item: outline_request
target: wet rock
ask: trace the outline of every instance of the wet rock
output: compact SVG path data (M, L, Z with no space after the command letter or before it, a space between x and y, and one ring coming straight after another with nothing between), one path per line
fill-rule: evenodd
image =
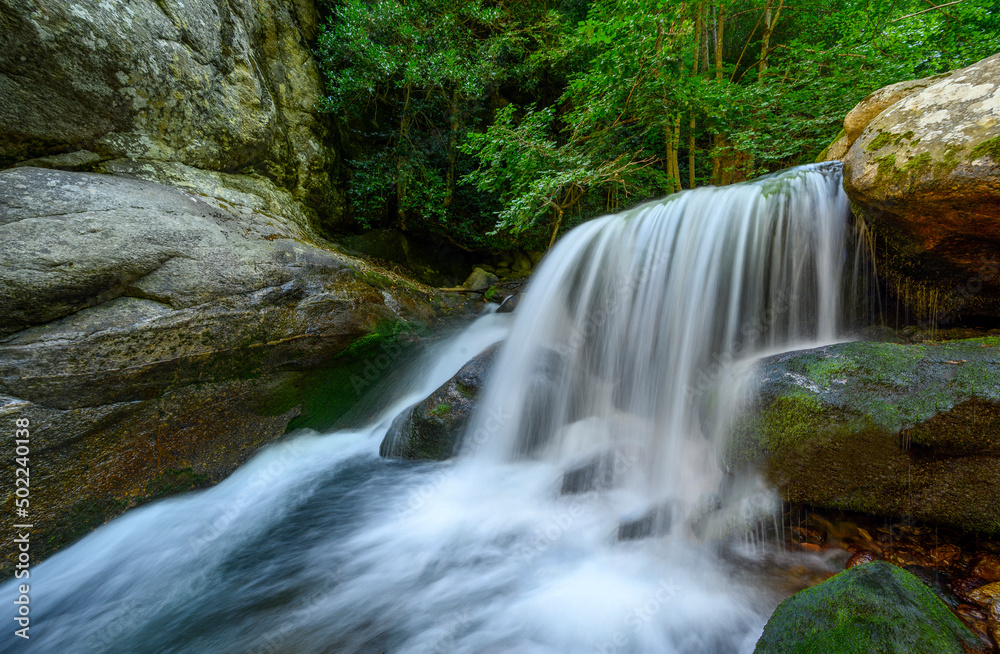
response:
M987 614L992 620L996 621L1000 620L1000 582L994 582L979 587L968 594L971 601L985 610Z
M934 593L908 572L885 562L876 561L855 566L814 587L799 592L780 604L767 623L755 649L755 654L785 654L789 652L880 652L904 654L932 654L976 652L988 652L990 647L962 623Z
M987 554L979 558L973 569L973 574L986 580L992 582L1000 581L1000 558Z
M396 336L433 319L428 297L385 272L383 288L369 283L365 262L339 254L311 239L295 220L157 184L122 177L23 167L0 171L0 307L0 411L9 418L30 420L34 445L45 454L45 466L33 491L34 522L40 545L32 554L41 557L143 498L151 481L184 469L207 483L218 482L265 444L295 425L325 427L359 397L353 369L393 344Z
M607 452L595 457L589 462L568 471L564 474L560 490L560 494L579 494L599 490L605 490L611 488L615 484L616 460L616 454L612 452Z
M872 552L865 550L853 554L847 561L845 564L845 569L849 569L861 564L868 563L878 560L878 557Z
M653 507L637 518L624 521L619 525L617 537L619 541L636 540L666 536L672 528L675 511L674 503L669 501Z
M873 95L885 95L885 101L872 104L871 112L896 99L867 124L844 158L844 187L858 213L863 215L886 250L880 257L880 272L889 287L900 288L900 301L914 310L933 310L949 318L974 315L994 317L1000 315L1000 122L1000 53L967 67L938 77L895 85ZM854 112L868 116L863 103Z
M787 501L880 515L910 515L920 520L994 533L1000 532L1000 385L1000 338L986 338L916 345L856 342L779 355L762 360L757 371L753 402L738 414L723 461L733 470L750 463L762 467Z
M497 313L509 313L515 310L520 300L520 294L513 294L507 296L501 303L497 309Z
M500 347L497 343L472 359L453 377L424 400L406 410L394 419L380 446L380 455L387 458L444 460L455 454L459 446L465 429L475 409L477 399Z
M975 603L972 593L988 583L987 580L977 576L959 576L951 579L949 583L949 590L957 597L966 602Z

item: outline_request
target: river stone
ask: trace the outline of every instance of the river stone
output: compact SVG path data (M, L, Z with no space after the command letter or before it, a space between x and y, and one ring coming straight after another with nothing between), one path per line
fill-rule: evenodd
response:
M933 592L910 573L889 563L878 561L855 566L814 587L799 592L781 603L768 621L754 651L758 654L786 654L790 652L813 652L827 654L866 654L876 652L887 654L967 654L971 652L987 652L992 649L963 624Z
M747 465L763 468L786 501L893 516L906 515L923 521L1000 534L1000 367L1000 336L915 345L863 342L844 343L763 358L753 376L748 403L736 413L723 463L732 470Z
M460 444L461 438L476 407L476 403L500 345L496 344L485 350L467 363L454 376L425 399L406 410L394 419L380 446L380 455L387 458L444 460L455 454Z
M45 464L32 469L33 558L35 562L115 514L138 503L179 476L211 483L221 480L262 446L295 425L321 428L358 399L350 377L392 337L435 319L426 289L311 241L294 220L150 182L96 174L23 167L0 171L0 339L0 413L9 424L21 418L31 421L32 454ZM11 504L13 491L12 467L3 472L4 501ZM3 570L9 575L14 548L5 534Z
M58 168L66 167L51 157L87 151L86 158L76 157L77 168L116 159L174 162L205 170L261 174L291 193L300 201L328 215L339 211L341 199L331 180L333 154L326 145L326 131L314 106L323 88L310 48L318 30L318 15L312 0L135 0L125 3L96 0L0 0L0 32L6 36L0 55L0 168L39 157Z
M498 282L499 278L495 275L486 271L480 267L476 267L464 283L463 288L474 291L483 291L489 288Z
M880 246L880 266L890 288L900 288L911 309L924 315L936 311L938 321L973 315L1000 317L1000 53L968 67L928 81L932 83L903 97L877 115L862 132L845 156L844 187L856 209L871 224Z

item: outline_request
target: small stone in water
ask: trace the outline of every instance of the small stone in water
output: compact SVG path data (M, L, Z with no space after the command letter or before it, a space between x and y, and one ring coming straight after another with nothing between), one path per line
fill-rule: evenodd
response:
M852 555L847 561L845 565L845 570L861 564L878 560L875 554L866 550L862 550Z
M1000 581L1000 559L994 556L986 554L982 556L975 566L972 571L974 575L981 577L988 581L994 582Z

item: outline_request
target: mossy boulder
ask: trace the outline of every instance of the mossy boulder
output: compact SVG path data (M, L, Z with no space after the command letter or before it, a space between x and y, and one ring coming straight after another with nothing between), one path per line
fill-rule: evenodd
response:
M21 167L0 171L0 321L0 417L30 420L32 454L41 463L32 469L33 561L44 556L111 516L154 496L221 480L258 449L293 427L325 428L396 362L402 347L394 342L436 319L437 298L431 290L334 250L330 244L314 239L292 218L154 183L99 174ZM3 472L6 515L13 515L13 468ZM3 568L8 572L15 549L5 539Z
M746 405L737 412L723 462L730 469L751 465L762 468L787 501L883 515L905 515L926 521L1000 534L1000 337L909 345L889 343L853 342L773 356L761 361L755 373Z
M387 458L444 460L455 454L460 445L461 438L476 407L478 397L500 346L494 345L479 354L461 368L459 372L425 399L406 410L394 419L380 447L380 455Z
M845 156L844 187L858 213L870 223L877 240L880 271L891 288L899 288L902 301L912 309L952 319L962 316L1000 316L1000 53L965 68L930 79L888 87L876 93L886 96L876 109L895 99L868 122Z
M770 618L755 649L755 654L868 654L875 651L884 654L967 654L971 652L988 652L991 648L963 624L931 590L911 574L889 563L878 561L855 566L814 587L799 592L781 603Z

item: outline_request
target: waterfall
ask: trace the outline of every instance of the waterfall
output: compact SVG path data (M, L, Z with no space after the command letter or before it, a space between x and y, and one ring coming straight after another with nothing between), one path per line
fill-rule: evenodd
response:
M507 343L498 362L472 434L484 434L489 408L509 410L512 418L489 439L472 437L466 451L508 460L533 458L586 467L588 461L619 461L618 471L591 466L604 484L628 484L664 497L691 500L715 486L717 466L699 426L700 400L729 362L808 341L832 341L838 330L849 210L838 163L806 166L731 187L698 189L586 223L564 237L533 276Z
M694 532L699 510L724 512L717 494L722 476L707 415L733 402L725 393L734 365L769 351L837 338L848 253L848 207L837 164L810 165L732 187L699 189L584 224L568 233L543 260L515 314L487 314L416 363L399 398L368 426L328 434L302 433L268 447L223 482L211 489L149 504L115 520L30 570L32 641L4 640L5 651L172 653L337 653L697 654L751 652L772 608L792 591L755 552ZM378 446L394 416L444 382L469 358L500 340L505 343L456 461L404 462L378 458ZM815 555L783 553L795 566L832 571L836 565ZM11 608L18 586L11 580L0 588L3 603ZM759 479L745 482L759 496L769 496Z

